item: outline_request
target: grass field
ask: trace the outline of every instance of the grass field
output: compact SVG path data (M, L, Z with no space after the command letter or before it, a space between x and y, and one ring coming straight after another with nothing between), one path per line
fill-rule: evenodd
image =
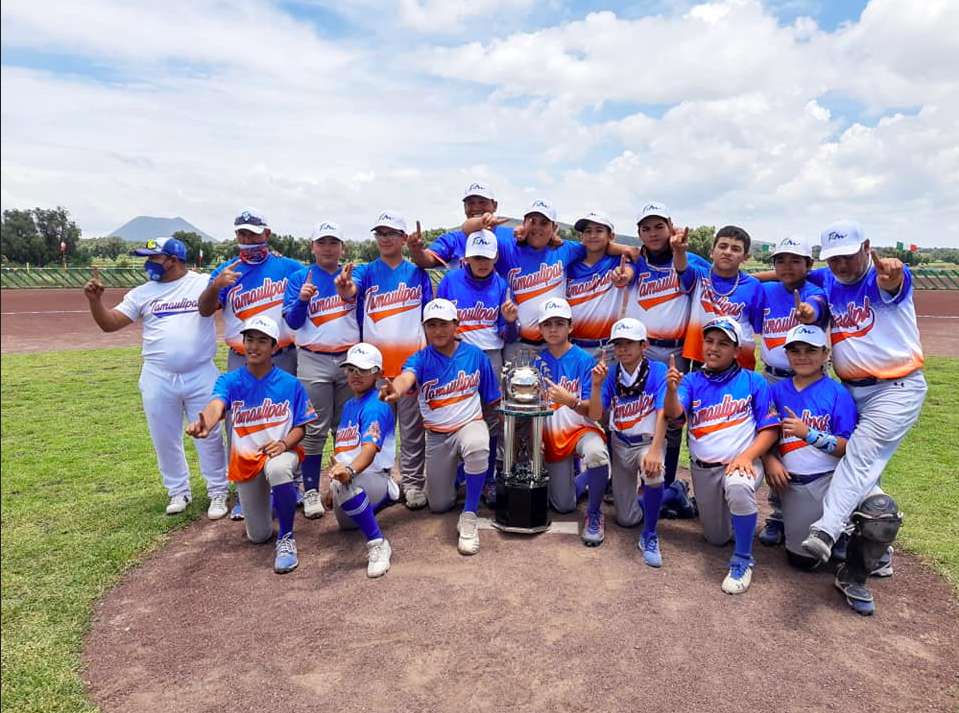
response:
M193 489L198 498L185 515L170 519L162 513L166 500L159 481L136 386L139 368L138 348L3 356L2 365L2 580L2 710L29 712L90 711L80 672L82 643L95 601L146 553L162 544L167 533L203 513L206 503L202 481L194 475ZM919 429L915 428L887 471L884 483L906 513L900 544L924 557L959 588L959 453L954 438L959 410L959 360L931 358L928 363L929 394ZM196 472L195 453L188 447L192 471Z

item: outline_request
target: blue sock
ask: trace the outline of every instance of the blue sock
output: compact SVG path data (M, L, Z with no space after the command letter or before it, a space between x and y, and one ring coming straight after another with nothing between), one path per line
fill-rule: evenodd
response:
M751 560L752 547L758 516L758 512L750 515L731 515L734 533L734 556L746 559Z
M584 495L587 489L589 477L588 471L584 471L575 476L574 481L576 492L576 497L577 501Z
M585 473L587 477L588 489L587 511L592 514L596 514L600 513L608 478L608 466L605 465L587 469Z
M293 481L274 486L271 489L279 527L277 537L280 539L293 533L294 517L296 509L296 497L297 485Z
M486 479L486 471L476 474L465 473L466 485L466 496L463 511L468 512L476 513L479 505L479 502Z
M320 474L322 466L322 454L306 455L301 465L303 478L304 490L319 490Z
M642 502L644 510L644 525L643 534L648 535L655 534L660 512L661 505L665 488L663 484L655 486L645 485L642 498Z
M368 497L365 491L361 491L348 500L342 503L341 508L346 515L356 524L363 533L368 541L382 538L383 536L376 519Z

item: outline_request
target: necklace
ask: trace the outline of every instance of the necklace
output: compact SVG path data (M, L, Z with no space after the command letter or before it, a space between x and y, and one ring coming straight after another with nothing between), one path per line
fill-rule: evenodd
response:
M652 256L650 252L643 246L642 251L642 255L644 258L647 266L651 271L668 274L675 271L672 262L672 256L670 256L670 261L668 266L661 267L652 263L650 259Z
M713 280L713 274L710 270L709 281L710 289L714 296L719 297L727 297L734 293L738 287L742 273L738 271L737 273L735 282L730 290L725 293L719 293L716 289Z

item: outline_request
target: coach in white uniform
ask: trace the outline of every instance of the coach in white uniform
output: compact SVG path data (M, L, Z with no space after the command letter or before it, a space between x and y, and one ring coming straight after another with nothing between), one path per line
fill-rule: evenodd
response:
M111 310L101 303L104 288L96 272L84 288L93 318L104 332L114 332L141 318L143 325L143 366L139 383L145 412L161 475L169 497L166 514L183 513L191 499L189 473L183 446L183 420L193 421L207 403L219 373L213 361L216 350L216 335L213 317L201 317L198 311L198 298L208 284L208 277L186 269L186 246L175 238L159 238L134 251L133 255L148 257L144 267L150 280L127 293L120 304ZM206 481L210 503L207 514L210 519L223 518L227 512L226 456L218 425L209 438L194 441L198 452L201 472Z

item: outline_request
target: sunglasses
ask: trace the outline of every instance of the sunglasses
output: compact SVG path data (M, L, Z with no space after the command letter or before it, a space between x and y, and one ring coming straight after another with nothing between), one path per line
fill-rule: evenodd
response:
M376 369L361 369L357 367L350 365L346 365L344 369L347 375L354 376L369 376L375 373Z

